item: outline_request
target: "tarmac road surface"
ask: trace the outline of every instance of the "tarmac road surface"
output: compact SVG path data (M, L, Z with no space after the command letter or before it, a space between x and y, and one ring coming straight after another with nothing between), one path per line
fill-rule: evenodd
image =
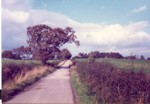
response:
M4 103L5 104L37 104L35 103L41 104L45 104L43 103L50 104L74 104L73 94L72 91L71 86L69 73L69 69L67 68L61 68L43 78L31 86L25 89L26 90L22 92L17 95L12 99ZM68 61L64 61L64 62L61 67L68 66L72 63L71 62L70 60L66 60Z

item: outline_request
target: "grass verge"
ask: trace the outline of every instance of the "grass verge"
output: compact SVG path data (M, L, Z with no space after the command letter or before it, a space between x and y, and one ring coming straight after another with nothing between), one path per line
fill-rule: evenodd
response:
M53 72L55 69L51 67L45 66L39 66L32 68L33 69L27 71L24 73L20 73L16 75L13 79L9 80L4 83L3 82L2 89L2 100L3 102L8 100L12 98L12 97L25 89L25 87L26 87L34 83L40 79L48 74Z
M75 66L73 66L72 68L71 66L70 74L71 78L71 82L74 94L76 95L74 95L75 97L75 103L78 104L97 104L99 103L95 100L94 96L92 96L88 94L88 89L86 85L82 83L77 72L75 71L77 70Z

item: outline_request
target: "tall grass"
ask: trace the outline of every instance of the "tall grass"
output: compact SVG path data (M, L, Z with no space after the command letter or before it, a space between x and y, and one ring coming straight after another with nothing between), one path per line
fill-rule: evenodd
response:
M8 100L21 91L27 86L30 85L46 75L54 71L55 69L51 67L41 65L40 62L31 60L2 60L2 99L3 101L7 101Z
M28 71L35 67L36 66L40 66L41 65L40 62L36 61L26 60L12 60L6 59L8 60L3 59L2 62L2 83L4 83L9 80L14 79L15 76L19 74L24 74Z
M71 67L70 73L71 79L71 83L72 85L75 98L75 104L96 104L96 99L95 101L93 96L89 96L88 93L88 87L84 84L82 83L80 78L77 72L75 67Z

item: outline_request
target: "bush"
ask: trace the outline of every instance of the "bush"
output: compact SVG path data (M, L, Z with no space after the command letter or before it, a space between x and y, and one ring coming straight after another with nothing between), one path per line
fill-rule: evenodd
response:
M35 61L30 61L16 60L2 60L2 83L4 83L6 81L11 80L18 74L24 73L24 74L28 71L32 69L34 67L40 65L40 63Z
M30 60L26 61L21 60L15 61L17 60L2 60L2 101L6 101L10 99L15 95L23 90L24 90L24 88L39 80L41 78L54 71L55 69L55 68L47 66L45 66L41 65L41 63L36 61ZM56 62L55 63L56 65Z
M82 81L83 82L88 86L89 92L87 92L91 95L95 95L97 99L100 103L105 103L110 104L114 103L125 104L145 104L150 103L150 78L143 72L137 72L129 71L127 72L119 70L118 68L109 63L103 63L105 62L99 63L98 62L92 63L82 62L78 62L77 65L77 71Z

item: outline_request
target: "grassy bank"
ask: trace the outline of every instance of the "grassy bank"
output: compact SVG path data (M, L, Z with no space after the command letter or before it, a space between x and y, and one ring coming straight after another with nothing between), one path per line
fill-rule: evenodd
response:
M71 78L71 82L73 89L75 97L75 100L76 104L97 104L97 102L98 101L94 100L94 96L89 96L88 93L88 89L86 85L82 83L80 78L77 72L77 71L76 67L71 67L70 74Z
M5 101L9 100L10 99L15 95L20 92L24 90L24 88L32 84L48 74L54 71L56 69L51 67L46 66L39 64L41 63L37 61L23 60L3 60L2 63L2 100Z

